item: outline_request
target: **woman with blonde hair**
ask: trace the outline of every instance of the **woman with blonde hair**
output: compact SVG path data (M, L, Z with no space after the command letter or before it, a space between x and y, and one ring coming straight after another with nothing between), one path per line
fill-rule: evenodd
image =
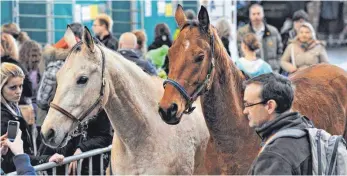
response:
M316 39L316 35L313 27L310 23L304 22L300 27L296 38L289 44L284 53L281 59L281 66L284 70L290 74L295 72L300 69L302 69L315 64L322 63L328 63L328 58L327 53L324 46L321 42Z
M18 51L14 38L10 35L2 32L1 37L1 44L0 48L1 52L1 63L8 62L6 63L11 63L16 65L19 66L26 76L24 80L22 97L19 103L20 104L31 104L31 98L33 95L32 88L32 84L28 76L27 77L28 73L27 70L24 68L22 64L18 62Z
M8 63L2 63L1 66L1 114L1 136L5 135L7 131L8 123L10 120L19 122L19 128L22 132L21 138L23 142L24 153L30 155L31 162L35 165L43 162L52 161L62 161L63 156L57 154L53 157L49 156L43 156L37 157L33 156L33 140L29 132L30 129L28 124L24 119L18 105L20 100L21 95L23 91L23 84L25 76L24 72L21 68L14 64ZM5 173L15 171L15 167L13 161L14 154L11 152L7 152L7 154L3 156L3 160L1 163L1 167Z

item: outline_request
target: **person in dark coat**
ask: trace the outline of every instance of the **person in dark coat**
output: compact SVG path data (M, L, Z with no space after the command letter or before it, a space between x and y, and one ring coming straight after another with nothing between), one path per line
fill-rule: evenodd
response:
M251 175L312 175L312 167L311 150L308 136L304 136L299 138L284 137L275 139L272 143L267 143L270 138L276 133L282 130L289 129L304 129L311 126L312 122L298 113L299 112L292 112L291 108L294 97L294 91L290 81L286 78L276 73L268 73L253 78L245 82L244 105L244 113L249 121L249 126L255 129L262 141L262 147L257 157L253 162L248 173Z
M101 41L106 47L115 51L117 51L118 47L118 41L116 37L114 35L113 37L112 30L113 22L110 16L109 16L105 14L99 14L96 18L96 20L94 21L92 29L97 39Z
M2 63L1 66L1 121L1 136L5 135L8 127L8 123L10 120L19 122L19 129L23 132L21 138L23 140L24 152L29 155L32 165L41 164L45 161L57 161L56 159L60 158L60 156L55 154L53 155L39 157L33 156L33 145L30 132L29 127L27 123L24 119L19 109L18 103L20 99L22 93L22 89L23 81L25 76L23 71L17 65L9 63ZM13 162L14 156L13 152L7 152L7 154L2 157L1 167L4 172L7 173L17 170L16 169Z
M170 30L167 24L163 23L159 23L161 24L157 24L155 28L155 38L151 45L148 47L148 51L159 48L163 45L168 45L166 46L171 47L172 43ZM164 70L168 75L169 71L169 60L167 56L166 55L165 61L163 67Z
M118 52L124 57L129 60L137 64L142 70L151 75L157 75L156 69L151 62L140 57L136 52L137 39L135 35L132 33L128 32L121 35L119 44L119 48Z

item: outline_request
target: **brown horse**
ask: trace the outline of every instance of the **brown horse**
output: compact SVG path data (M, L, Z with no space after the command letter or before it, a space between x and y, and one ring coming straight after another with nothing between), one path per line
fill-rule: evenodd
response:
M176 124L180 122L182 114L191 112L193 110L192 103L197 97L201 96L201 101L206 122L217 151L218 161L215 167L219 167L221 174L246 174L253 160L256 156L260 147L260 139L253 130L248 126L248 122L243 113L243 91L242 84L245 79L242 73L236 67L229 57L223 46L221 41L218 37L216 30L210 24L207 10L202 6L198 16L198 21L187 21L181 6L178 6L175 16L177 22L181 30L177 39L173 44L169 51L169 60L170 66L169 79L164 82L165 87L165 91L159 105L159 112L163 120L169 124ZM313 120L318 128L323 128L334 134L344 134L344 138L347 138L346 130L347 106L347 73L338 67L326 64L311 67L297 73L290 78L296 87L295 99L293 109L300 112Z

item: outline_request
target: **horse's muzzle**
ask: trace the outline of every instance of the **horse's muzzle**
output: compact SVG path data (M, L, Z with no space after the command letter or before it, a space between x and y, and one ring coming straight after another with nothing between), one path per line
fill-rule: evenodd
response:
M178 107L176 103L172 103L170 107L165 111L162 107L159 107L159 111L158 109L159 114L164 122L165 122L170 125L176 125L180 122L181 118L182 117L178 117L177 114Z

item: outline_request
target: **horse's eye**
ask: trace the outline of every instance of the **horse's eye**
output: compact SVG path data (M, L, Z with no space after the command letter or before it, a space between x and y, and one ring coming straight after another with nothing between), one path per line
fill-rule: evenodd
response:
M86 84L88 80L88 77L84 76L83 76L79 77L79 79L77 80L77 84L81 84L79 85L83 84Z
M200 62L204 59L204 55L199 55L195 60L195 62Z

